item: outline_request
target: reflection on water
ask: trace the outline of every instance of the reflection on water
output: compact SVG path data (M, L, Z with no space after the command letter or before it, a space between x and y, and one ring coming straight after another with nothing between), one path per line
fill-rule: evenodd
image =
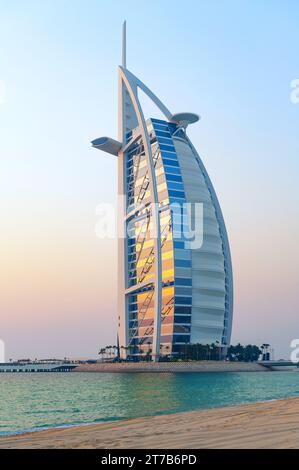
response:
M18 432L31 429L106 421L215 407L241 403L269 400L299 395L299 374L295 372L260 372L256 373L167 373L160 374L140 373L117 374L83 373L35 374L0 374L0 434Z

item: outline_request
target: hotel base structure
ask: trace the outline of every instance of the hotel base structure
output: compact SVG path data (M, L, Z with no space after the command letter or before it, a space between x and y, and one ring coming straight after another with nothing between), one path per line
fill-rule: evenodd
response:
M118 246L118 340L120 355L123 359L141 359L146 356L158 361L161 356L177 357L186 344L217 344L224 354L230 342L233 312L233 284L231 258L227 234L218 199L206 170L186 131L188 126L198 121L199 116L192 113L180 113L172 114L150 89L126 68L126 26L124 22L123 35L123 62L119 69L119 126L118 141L104 136L91 142L94 147L116 156L118 160L119 229ZM147 95L163 115L163 119L145 118L140 99L140 91Z

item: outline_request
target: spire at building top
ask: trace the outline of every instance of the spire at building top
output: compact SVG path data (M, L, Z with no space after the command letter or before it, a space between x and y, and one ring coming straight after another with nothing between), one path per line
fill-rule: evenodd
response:
M123 24L122 37L122 65L125 70L126 68L126 22L125 20Z

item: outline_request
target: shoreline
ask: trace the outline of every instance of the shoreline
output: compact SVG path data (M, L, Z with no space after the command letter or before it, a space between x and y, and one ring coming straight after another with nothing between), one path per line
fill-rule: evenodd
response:
M241 448L299 448L299 397L292 397L285 399L280 399L186 412L120 420L94 424L85 423L63 427L57 427L20 434L0 436L0 449L9 448L97 448L101 449L126 448Z
M107 363L85 364L81 364L74 369L72 373L86 372L107 373L164 373L166 372L175 373L179 372L184 373L192 372L196 373L221 372L268 372L272 370L256 362L239 362L217 361L181 361L179 362L156 362L118 363Z
M39 428L35 428L13 432L12 433L2 434L0 432L0 449L1 447L1 439L4 438L25 437L38 434L43 432L50 431L57 431L67 429L77 428L79 429L83 427L98 426L117 423L125 421L129 422L136 419L142 419L153 418L156 416L166 416L179 415L189 413L199 412L203 411L214 410L229 408L233 408L237 406L244 406L248 405L264 403L268 403L295 398L297 398L297 394L296 396L291 396L285 399L280 398L276 398L254 402L244 402L239 404L216 406L208 408L202 408L197 410L189 411L185 411L174 413L168 413L156 415L149 415L138 417L133 418L113 419L109 419L105 421L94 423L96 422L77 423L61 425L53 426L46 426Z

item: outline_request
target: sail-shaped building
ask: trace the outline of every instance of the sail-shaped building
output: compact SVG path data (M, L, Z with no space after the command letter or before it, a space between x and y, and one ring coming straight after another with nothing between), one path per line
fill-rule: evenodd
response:
M198 121L199 117L192 113L171 113L150 89L126 68L126 26L124 22L123 33L123 53L122 64L119 68L119 124L118 141L104 136L91 142L94 147L116 156L118 160L119 227L118 248L118 337L120 353L123 358L148 356L157 361L161 355L175 356L181 352L184 345L198 343L205 345L215 343L225 350L230 342L233 312L233 283L230 250L225 224L217 197L210 179L204 166L186 131L188 126ZM146 94L161 112L164 119L145 119L140 99L140 91ZM196 222L201 228L201 243L192 243L190 237L185 234ZM185 207L191 207L191 216L185 217ZM194 211L192 206L197 206L202 210Z

